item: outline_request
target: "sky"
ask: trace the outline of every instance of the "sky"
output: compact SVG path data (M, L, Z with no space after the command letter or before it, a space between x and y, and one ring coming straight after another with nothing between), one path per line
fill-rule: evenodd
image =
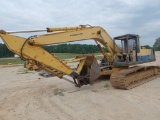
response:
M100 26L104 28L112 38L119 35L128 34L136 34L140 35L141 39L141 45L148 45L152 46L154 43L156 38L160 37L160 0L0 0L0 29L8 31L30 30L45 29L48 27L60 27L75 26L89 24L93 26ZM92 44L95 42L88 41L80 42L80 43L87 44ZM17 34L24 37L28 37L32 34ZM1 39L0 38L0 43L3 43ZM34 33L35 36L38 33Z

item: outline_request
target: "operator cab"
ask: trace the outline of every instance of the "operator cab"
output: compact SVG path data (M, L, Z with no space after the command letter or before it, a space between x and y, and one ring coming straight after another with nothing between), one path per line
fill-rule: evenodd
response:
M140 48L139 41L139 36L137 35L131 34L127 34L125 35L114 37L114 49L116 44L121 48L121 50L119 54L118 51L115 55L115 61L118 62L134 62L138 60L136 60L137 52L138 54L140 50L138 49L140 49L139 46Z
M126 66L138 64L148 62L155 61L155 55L154 50L150 49L142 48L140 47L139 36L140 35L130 34L125 34L127 35L118 36L113 38L114 40L114 49L117 44L120 47L121 51L116 51L114 57L114 66Z
M121 50L122 51L116 51L114 57L114 65L119 66L129 66L129 63L132 63L137 61L137 54L140 52L139 37L138 35L130 34L128 34L119 36L113 38L114 42L114 52L117 44L118 46ZM102 65L108 64L108 63L104 57L101 62L101 66Z

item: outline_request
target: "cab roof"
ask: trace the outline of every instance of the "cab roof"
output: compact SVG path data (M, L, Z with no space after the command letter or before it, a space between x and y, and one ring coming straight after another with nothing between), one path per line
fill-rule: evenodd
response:
M126 40L129 39L127 40L132 39L139 37L138 35L134 34L125 34L127 35L123 35L112 38L115 40Z

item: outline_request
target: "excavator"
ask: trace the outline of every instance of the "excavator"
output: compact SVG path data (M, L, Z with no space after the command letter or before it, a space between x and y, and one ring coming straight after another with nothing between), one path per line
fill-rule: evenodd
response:
M139 35L131 34L122 35L115 37L112 39L106 31L102 27L98 26L79 25L79 26L72 27L50 28L46 28L46 30L17 31L13 32L7 32L3 30L0 30L0 36L10 51L20 56L24 60L26 61L26 68L31 69L29 70L43 69L57 77L61 78L65 75L72 77L74 82L75 86L80 87L89 84L93 84L98 79L102 76L110 76L110 80L111 84L114 88L121 89L130 89L135 87L155 78L160 72L160 66L151 66L137 65L140 64L154 61L156 60L155 53L153 49L147 49L140 46L140 39ZM60 60L54 55L46 51L42 46L58 44L78 41L87 40L89 39L94 40L103 56L103 58L99 64L93 54L87 54L79 57L73 60L73 62L79 62L76 69L73 69L68 66L67 63ZM43 32L46 31L46 34L37 35L26 38L12 35L18 33ZM103 47L107 48L108 52L106 53L103 49Z

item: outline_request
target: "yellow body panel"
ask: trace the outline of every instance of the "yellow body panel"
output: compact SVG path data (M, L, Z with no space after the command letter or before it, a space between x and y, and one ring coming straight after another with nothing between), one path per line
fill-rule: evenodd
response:
M140 49L140 53L138 53L138 56L150 55L151 54L151 50L149 49Z

